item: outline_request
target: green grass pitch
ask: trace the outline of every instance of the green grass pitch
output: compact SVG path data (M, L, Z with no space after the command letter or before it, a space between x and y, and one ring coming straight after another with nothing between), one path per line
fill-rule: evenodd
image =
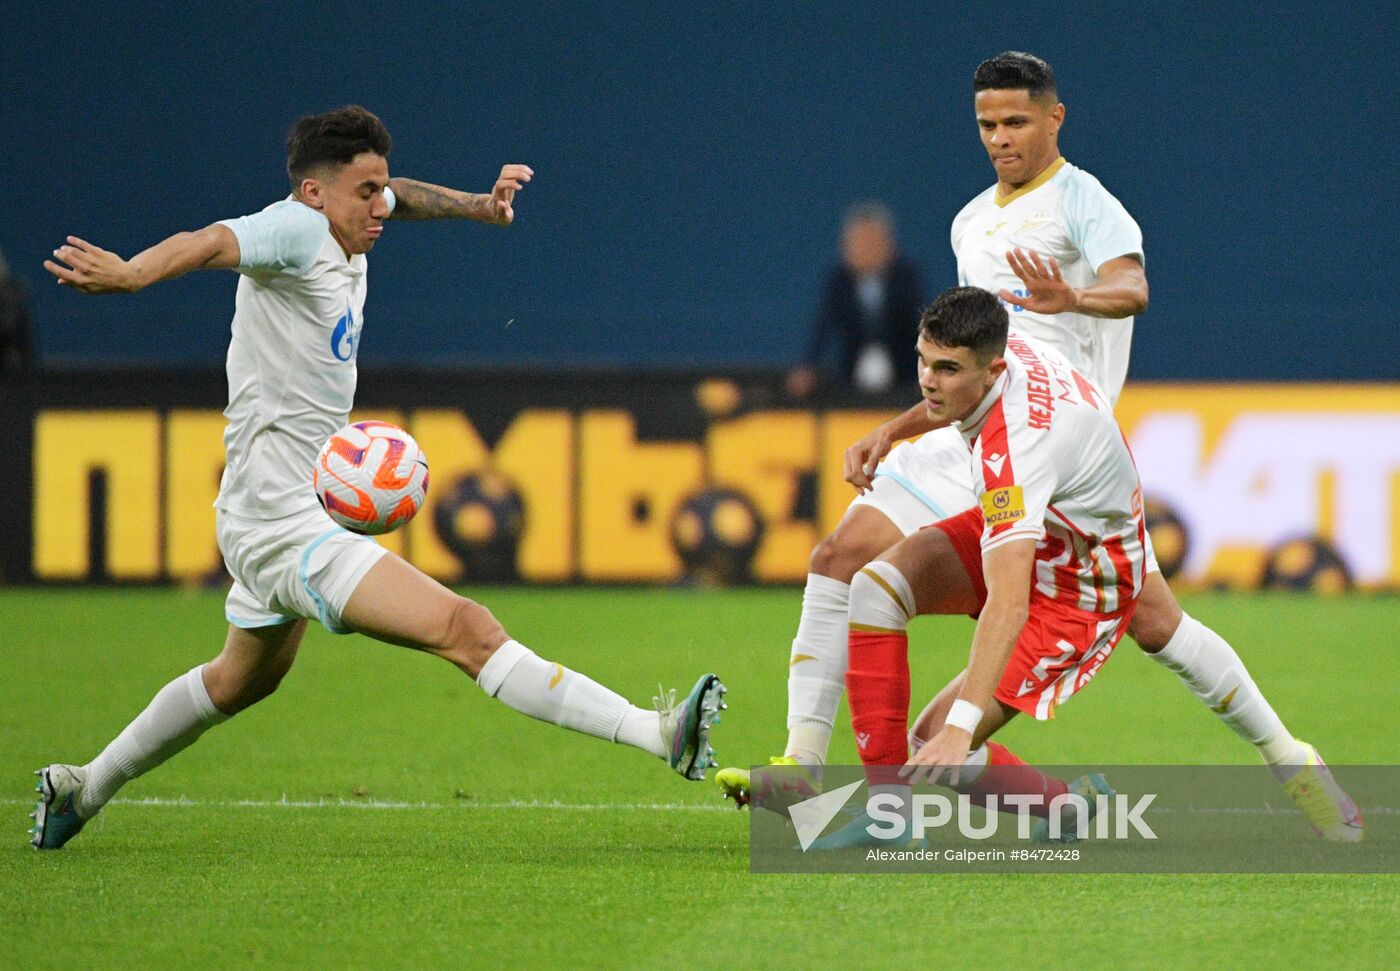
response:
M440 661L357 637L335 637L314 626L282 691L132 786L61 853L33 853L23 835L35 768L49 761L87 761L169 679L214 654L224 635L220 595L153 590L0 591L0 814L11 837L0 845L0 967L300 967L635 966L1033 966L1398 966L1400 877L1279 875L754 875L747 872L747 819L722 803L712 782L690 785L644 755L532 722L494 703ZM787 648L799 608L796 590L710 592L494 589L471 591L537 652L580 669L645 705L659 682L682 688L711 668L729 684L731 708L715 736L722 763L760 762L783 745ZM1232 639L1291 728L1336 763L1400 763L1400 743L1391 721L1400 673L1400 599L1201 596L1186 606ZM1092 685L1048 724L1013 723L1002 738L1029 761L1250 763L1255 757L1162 670L1126 642ZM965 656L970 621L939 618L915 627L915 693L940 685ZM849 727L837 735L834 759L855 760Z

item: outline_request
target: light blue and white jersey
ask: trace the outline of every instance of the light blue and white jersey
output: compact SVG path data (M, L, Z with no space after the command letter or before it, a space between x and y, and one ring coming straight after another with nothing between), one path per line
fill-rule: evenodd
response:
M239 281L226 367L229 390L225 436L226 464L216 508L247 519L277 519L318 504L311 484L314 461L327 437L347 421L357 381L356 361L367 288L367 259L362 253L347 258L323 214L290 197L254 214L221 222L233 232L240 246ZM387 188L384 194L392 212L395 200Z
M1008 264L1005 253L1016 247L1055 257L1069 286L1079 288L1093 284L1103 263L1128 254L1144 259L1142 232L1123 206L1096 178L1061 158L1024 186L1002 199L995 184L968 203L953 220L951 235L961 284L997 292L1002 289L1025 294L1024 285ZM1072 313L1044 315L1007 305L1013 328L1061 351L1079 372L1088 377L1115 402L1127 377L1133 319L1107 319Z

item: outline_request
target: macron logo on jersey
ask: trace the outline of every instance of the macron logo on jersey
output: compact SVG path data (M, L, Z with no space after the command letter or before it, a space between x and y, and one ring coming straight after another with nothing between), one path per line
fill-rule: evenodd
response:
M341 361L349 361L354 354L357 334L353 330L354 321L352 309L348 305L345 314L339 318L331 338L331 349L334 356Z
M992 455L985 456L983 460L992 473L995 478L1001 476L1006 457L1005 455L993 453Z

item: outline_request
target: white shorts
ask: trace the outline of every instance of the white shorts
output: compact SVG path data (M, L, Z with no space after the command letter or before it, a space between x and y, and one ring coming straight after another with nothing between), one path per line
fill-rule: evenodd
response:
M948 427L928 432L916 440L895 446L877 468L874 478L874 488L853 500L852 505L868 504L885 515L907 536L934 522L952 517L976 505L969 449L958 430ZM1149 534L1146 544L1146 573L1160 572Z
M341 625L341 614L357 584L386 551L369 537L356 535L335 524L319 506L276 520L249 520L218 510L216 517L216 531L219 547L234 583L226 599L226 618L240 629L271 626L302 618L317 619L332 633L351 633Z
M955 515L977 504L972 482L970 452L960 433L954 428L943 428L925 434L915 441L897 444L879 465L874 476L874 488L853 501L852 505L863 504L872 506L885 515L907 536L932 523Z

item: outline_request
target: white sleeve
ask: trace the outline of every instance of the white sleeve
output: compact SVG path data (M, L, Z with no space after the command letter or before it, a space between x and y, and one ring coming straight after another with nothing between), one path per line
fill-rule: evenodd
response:
M328 230L328 222L322 214L299 202L285 199L257 213L220 222L233 232L239 243L240 255L239 270L304 270L314 262L324 243Z
M981 544L984 551L1014 539L1027 538L1038 540L1044 533L1045 516L1056 484L1056 478L1047 429L1030 429L1023 419L1008 421L1002 402L998 402L990 413L973 453L977 471L974 475L974 491L982 508L984 528Z
M1086 176L1072 182L1065 197L1066 214L1070 239L1096 272L1108 260L1127 255L1133 255L1144 261L1144 251L1141 229L1122 204L1095 179Z

